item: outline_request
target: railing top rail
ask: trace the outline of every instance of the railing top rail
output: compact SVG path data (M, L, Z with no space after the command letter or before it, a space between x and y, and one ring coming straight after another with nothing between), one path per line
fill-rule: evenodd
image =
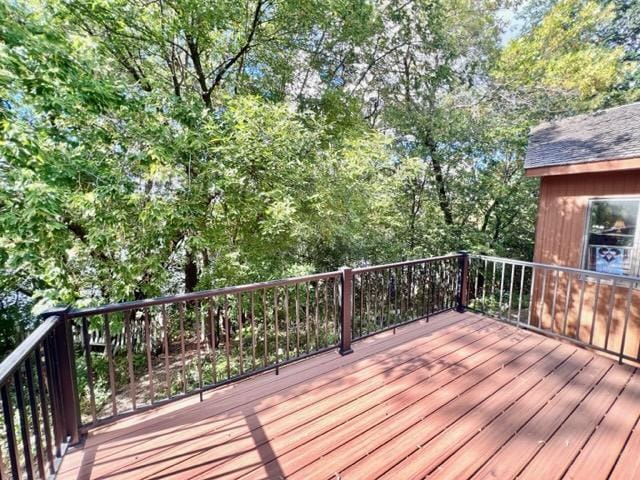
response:
M4 385L13 373L21 366L24 361L34 350L50 333L62 317L58 315L53 315L45 318L42 323L7 356L0 364L0 385Z
M448 255L433 257L424 258L406 261L367 267L356 268L351 271L355 274L364 273L386 269L418 264L435 262L438 261L457 258L461 257L461 254L452 254Z
M236 294L283 286L293 285L305 282L334 278L340 275L340 271L329 272L289 278L236 286L226 287L168 296L157 297L143 300L116 303L95 307L90 307L70 310L66 315L69 318L73 318L106 314L124 311L146 308L161 305L199 300L224 295Z
M575 268L541 263L516 260L500 257L481 255L470 255L471 258L496 262L501 262L517 265L527 266L544 269L561 271L569 273L573 273L603 279L617 281L615 282L633 283L640 282L640 277L610 274Z

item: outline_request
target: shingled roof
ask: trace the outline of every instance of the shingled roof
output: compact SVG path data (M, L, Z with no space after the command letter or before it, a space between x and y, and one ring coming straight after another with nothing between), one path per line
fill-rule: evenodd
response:
M542 124L532 129L530 133L525 165L526 169L619 159L640 158L640 102Z

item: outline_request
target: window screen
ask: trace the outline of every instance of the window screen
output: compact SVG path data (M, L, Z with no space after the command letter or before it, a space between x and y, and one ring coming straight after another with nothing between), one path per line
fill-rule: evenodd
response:
M640 199L604 199L590 201L587 230L584 268L594 271L619 275L638 275L638 250L640 246L638 240L638 230L640 203Z

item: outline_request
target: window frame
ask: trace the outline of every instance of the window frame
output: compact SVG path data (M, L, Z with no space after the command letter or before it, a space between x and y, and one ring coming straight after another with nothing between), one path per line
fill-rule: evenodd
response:
M588 268L589 242L591 222L591 215L594 202L612 201L636 201L638 204L638 210L636 220L636 225L631 252L630 270L628 274L618 275L621 277L640 277L640 195L636 194L631 194L627 195L607 196L599 196L589 197L586 210L586 214L583 232L583 240L581 260L581 269L598 274L603 273Z

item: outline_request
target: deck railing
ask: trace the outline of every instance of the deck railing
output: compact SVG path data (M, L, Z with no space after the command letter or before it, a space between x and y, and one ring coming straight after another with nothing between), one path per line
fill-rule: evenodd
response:
M521 327L564 339L618 357L619 361L640 362L640 278L608 274L572 268L493 257L471 255L469 259L465 305L469 308Z
M354 269L352 282L353 290L352 339L356 340L389 329L451 309L457 306L459 274L459 254L412 261Z
M341 271L226 288L69 311L66 317L74 333L79 370L81 422L83 426L94 426L116 418L173 400L205 391L265 370L275 369L277 373L281 365L337 347L340 342ZM92 343L92 338L102 339L99 344Z
M35 330L0 365L0 393L3 417L0 448L0 478L45 478L54 474L69 444L75 443L79 440L78 404L71 333L65 320L64 311L50 313Z
M334 272L97 307L53 312L0 366L0 388L3 418L0 434L0 478L45 478L56 470L68 444L76 442L86 429L177 399L203 392L266 370L279 371L280 366L332 349L348 355L353 341L455 308L462 312L466 307L524 328L563 338L619 356L620 360L639 361L638 343L640 328L637 279L491 257L458 254Z

